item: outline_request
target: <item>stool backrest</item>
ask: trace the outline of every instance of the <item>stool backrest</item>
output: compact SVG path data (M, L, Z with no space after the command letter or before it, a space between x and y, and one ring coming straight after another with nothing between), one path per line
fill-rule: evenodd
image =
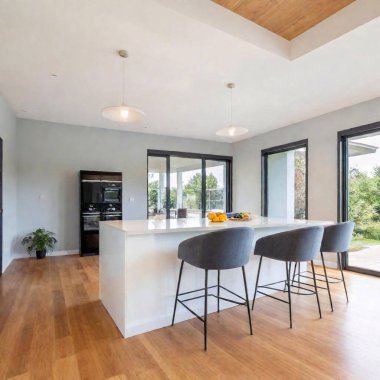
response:
M257 240L255 248L254 254L282 261L299 262L313 260L319 252L324 230L322 226L312 226L314 227L301 228L294 230L274 234L266 236Z
M324 233L321 246L321 252L343 252L348 251L352 237L353 230L355 225L354 222L349 221L349 222L340 223L324 227Z
M241 267L247 264L253 251L253 247L254 229L246 227L239 227L235 228L230 228L197 236L186 240L180 243L178 250L178 258L188 263L201 269L220 270Z

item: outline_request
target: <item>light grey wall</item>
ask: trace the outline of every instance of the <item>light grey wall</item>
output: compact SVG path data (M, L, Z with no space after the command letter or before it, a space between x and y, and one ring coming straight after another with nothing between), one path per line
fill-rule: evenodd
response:
M233 149L231 144L204 141L118 131L19 119L17 125L18 175L18 233L19 237L39 227L47 228L57 233L59 242L56 250L77 250L79 245L79 170L123 171L123 196L124 218L129 219L146 219L147 153L147 149L157 149L188 152L216 154L231 156ZM23 252L20 246L16 251ZM134 197L134 203L128 200Z
M316 118L283 128L234 144L234 209L239 210L246 210L257 214L261 214L261 150L283 144L305 139L309 139L309 177L308 181L309 189L309 219L337 221L337 132L342 130L380 121L380 97L376 99L323 115Z
M12 260L11 255L15 234L17 230L17 221L16 217L17 211L17 199L16 195L17 191L16 154L16 119L13 113L1 96L0 97L0 136L3 140L3 225L3 254L2 267L4 272L5 270Z

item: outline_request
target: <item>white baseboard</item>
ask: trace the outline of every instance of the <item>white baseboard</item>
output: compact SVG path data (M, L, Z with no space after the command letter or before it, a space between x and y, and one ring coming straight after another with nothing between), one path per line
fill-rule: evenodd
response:
M50 252L47 254L47 257L52 256L56 256L75 255L79 255L79 250L64 250L60 251L56 251ZM34 259L35 255L34 253L32 256L30 256L26 253L16 253L12 255L12 259L22 259L32 257L33 257Z

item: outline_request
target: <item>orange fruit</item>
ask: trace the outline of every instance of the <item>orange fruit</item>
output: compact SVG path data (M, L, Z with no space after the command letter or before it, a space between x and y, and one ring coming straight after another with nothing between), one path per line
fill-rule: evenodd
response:
M208 219L212 221L217 215L214 213L209 213L208 215Z
M223 222L227 220L227 215L223 213L223 215L222 213L219 217L220 221L224 221Z
M211 220L214 222L219 222L220 220L218 216L216 216Z

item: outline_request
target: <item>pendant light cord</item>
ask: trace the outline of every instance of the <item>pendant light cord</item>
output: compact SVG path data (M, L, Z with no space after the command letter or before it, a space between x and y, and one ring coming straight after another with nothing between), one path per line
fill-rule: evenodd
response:
M124 105L126 104L125 99L125 92L126 74L126 58L123 58L123 62L122 69L123 73L122 74L122 104Z
M231 89L230 96L230 126L232 126L233 114L233 92L232 94L233 89L231 86L230 91Z

